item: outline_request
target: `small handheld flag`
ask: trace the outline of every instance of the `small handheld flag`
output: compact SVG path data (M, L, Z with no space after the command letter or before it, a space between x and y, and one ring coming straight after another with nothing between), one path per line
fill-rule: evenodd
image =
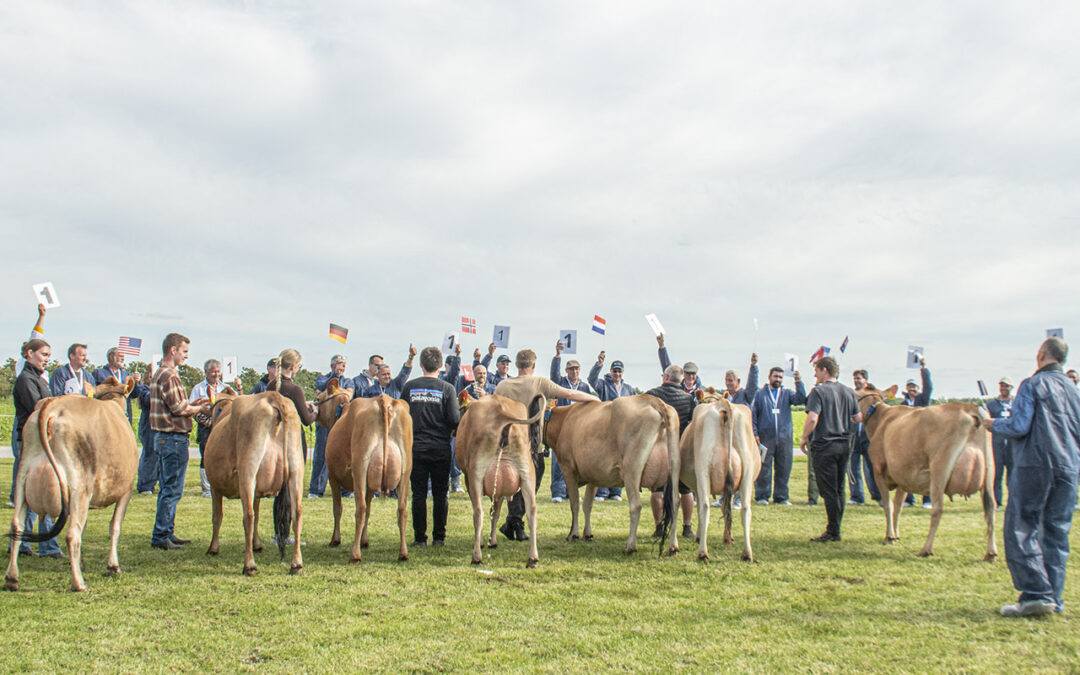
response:
M461 323L461 332L467 334L476 334L477 330L476 326L477 322L475 318L471 318L462 316Z
M606 335L606 320L598 315L594 315L592 330L593 331L602 335Z
M139 357L140 353L142 340L138 338L134 338L122 336L119 339L117 350L119 353L135 357Z
M845 336L844 340L839 348L840 353L845 353L849 340L849 336Z
M830 348L824 346L820 346L818 350L809 358L811 364L812 364L826 356L830 353Z
M334 323L330 323L329 328L329 337L334 340L338 341L342 344L346 344L348 332L348 329Z
M474 382L474 375L471 367L466 365L461 365L460 368L461 374L465 382Z
M988 390L985 384L982 380L978 380L977 383L980 395L984 397L989 396Z

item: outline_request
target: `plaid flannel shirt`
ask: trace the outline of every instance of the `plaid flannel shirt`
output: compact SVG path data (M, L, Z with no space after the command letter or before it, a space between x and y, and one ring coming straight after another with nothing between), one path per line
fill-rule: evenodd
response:
M188 403L184 388L176 369L169 367L163 367L154 374L150 389L150 425L152 430L156 432L189 434L192 428L192 422L191 417L179 415L187 408Z

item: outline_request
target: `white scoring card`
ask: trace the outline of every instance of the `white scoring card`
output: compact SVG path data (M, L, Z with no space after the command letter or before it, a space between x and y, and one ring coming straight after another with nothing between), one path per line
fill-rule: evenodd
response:
M38 303L43 304L48 309L61 306L52 282L44 282L33 285L33 290Z
M1046 338L1056 337L1064 339L1064 333L1063 328L1054 328L1046 330Z
M222 357L222 367L221 377L222 381L231 384L239 375L237 357L233 356Z
M664 329L655 313L645 315L645 318L657 336L664 334Z
M907 349L906 368L911 369L921 369L920 361L923 357L924 353L924 348L917 346L909 346Z
M784 364L784 376L789 377L794 377L795 372L798 370L799 359L797 355L785 353Z
M497 348L509 348L510 326L494 325L492 341Z
M565 354L576 355L578 344L578 330L560 330L558 339L563 343L563 353Z
M449 331L445 333L442 344L442 349L444 357L454 354L458 341L457 331Z

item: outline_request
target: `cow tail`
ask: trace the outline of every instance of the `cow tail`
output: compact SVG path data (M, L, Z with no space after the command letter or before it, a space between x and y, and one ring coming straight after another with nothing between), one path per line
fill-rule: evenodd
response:
M289 439L286 426L283 442L283 479L281 487L275 497L273 505L273 516L275 536L281 559L285 558L286 543L292 523L292 501L293 497L290 492L290 476L288 462L288 453ZM280 396L275 399L274 407L277 417L275 424L285 425L287 417L287 411L283 407L287 402ZM298 494L295 499L300 499Z
M670 480L665 483L663 492L661 529L658 546L659 546L659 555L663 555L669 534L674 522L676 510L674 492Z
M383 438L382 451L381 476L379 486L380 491L389 491L390 487L386 485L387 457L392 412L389 404L390 398L384 395L378 396L383 425Z
M541 427L542 423L538 418L543 412L546 407L546 400L543 395L537 394L530 403L527 410L531 420L532 418L537 420L530 423L528 428L531 452L533 457L537 457L541 451L542 431Z
M663 556L668 537L674 524L677 510L676 501L676 493L673 487L673 480L677 481L678 477L670 477L664 486L662 505L662 517L660 525L659 555ZM672 426L670 418L670 407L655 397L645 397L659 414L661 419L661 429L668 434L669 442L668 452L679 452L678 445L678 425ZM671 435L674 434L675 442L671 443Z
M69 487L60 474L57 463L49 442L50 429L52 420L49 418L47 408L54 399L50 398L45 400L38 412L38 424L40 438L46 455L54 471L60 488L61 504L61 511L51 530L44 534L25 531L19 536L13 530L8 536L14 540L36 543L44 542L54 538L59 535L66 523L68 516L70 498Z

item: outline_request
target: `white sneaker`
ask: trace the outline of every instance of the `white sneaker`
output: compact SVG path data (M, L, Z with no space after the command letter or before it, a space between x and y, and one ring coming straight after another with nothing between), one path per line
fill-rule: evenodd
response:
M622 499L621 495L617 495L609 498L611 501L615 501L617 502L622 501Z
M152 490L148 491L142 491L138 494L143 495L152 495L154 494Z
M604 502L606 498L602 497L595 497L594 500L594 502Z
M1020 602L1016 604L1001 606L1000 611L1001 615L1005 617L1030 616L1036 616L1049 614L1054 612L1056 608L1056 604L1052 602L1043 600L1034 600L1030 601Z
M13 501L9 500L8 502L7 500L6 506L9 508L14 508L14 506L15 506Z
M321 498L321 495L318 495L314 493L309 493L307 496L308 499L316 499Z
M710 503L710 507L714 508L718 508L722 507L722 497L718 497L716 500Z
M922 503L922 508L927 509L932 509L932 503L924 503L923 505Z
M454 490L455 493L464 493L467 491L460 485L458 485Z
M769 500L765 499L758 499L757 501L756 499L756 504L764 506L769 504Z
M564 501L562 497L552 497L551 500L552 503L560 503Z

